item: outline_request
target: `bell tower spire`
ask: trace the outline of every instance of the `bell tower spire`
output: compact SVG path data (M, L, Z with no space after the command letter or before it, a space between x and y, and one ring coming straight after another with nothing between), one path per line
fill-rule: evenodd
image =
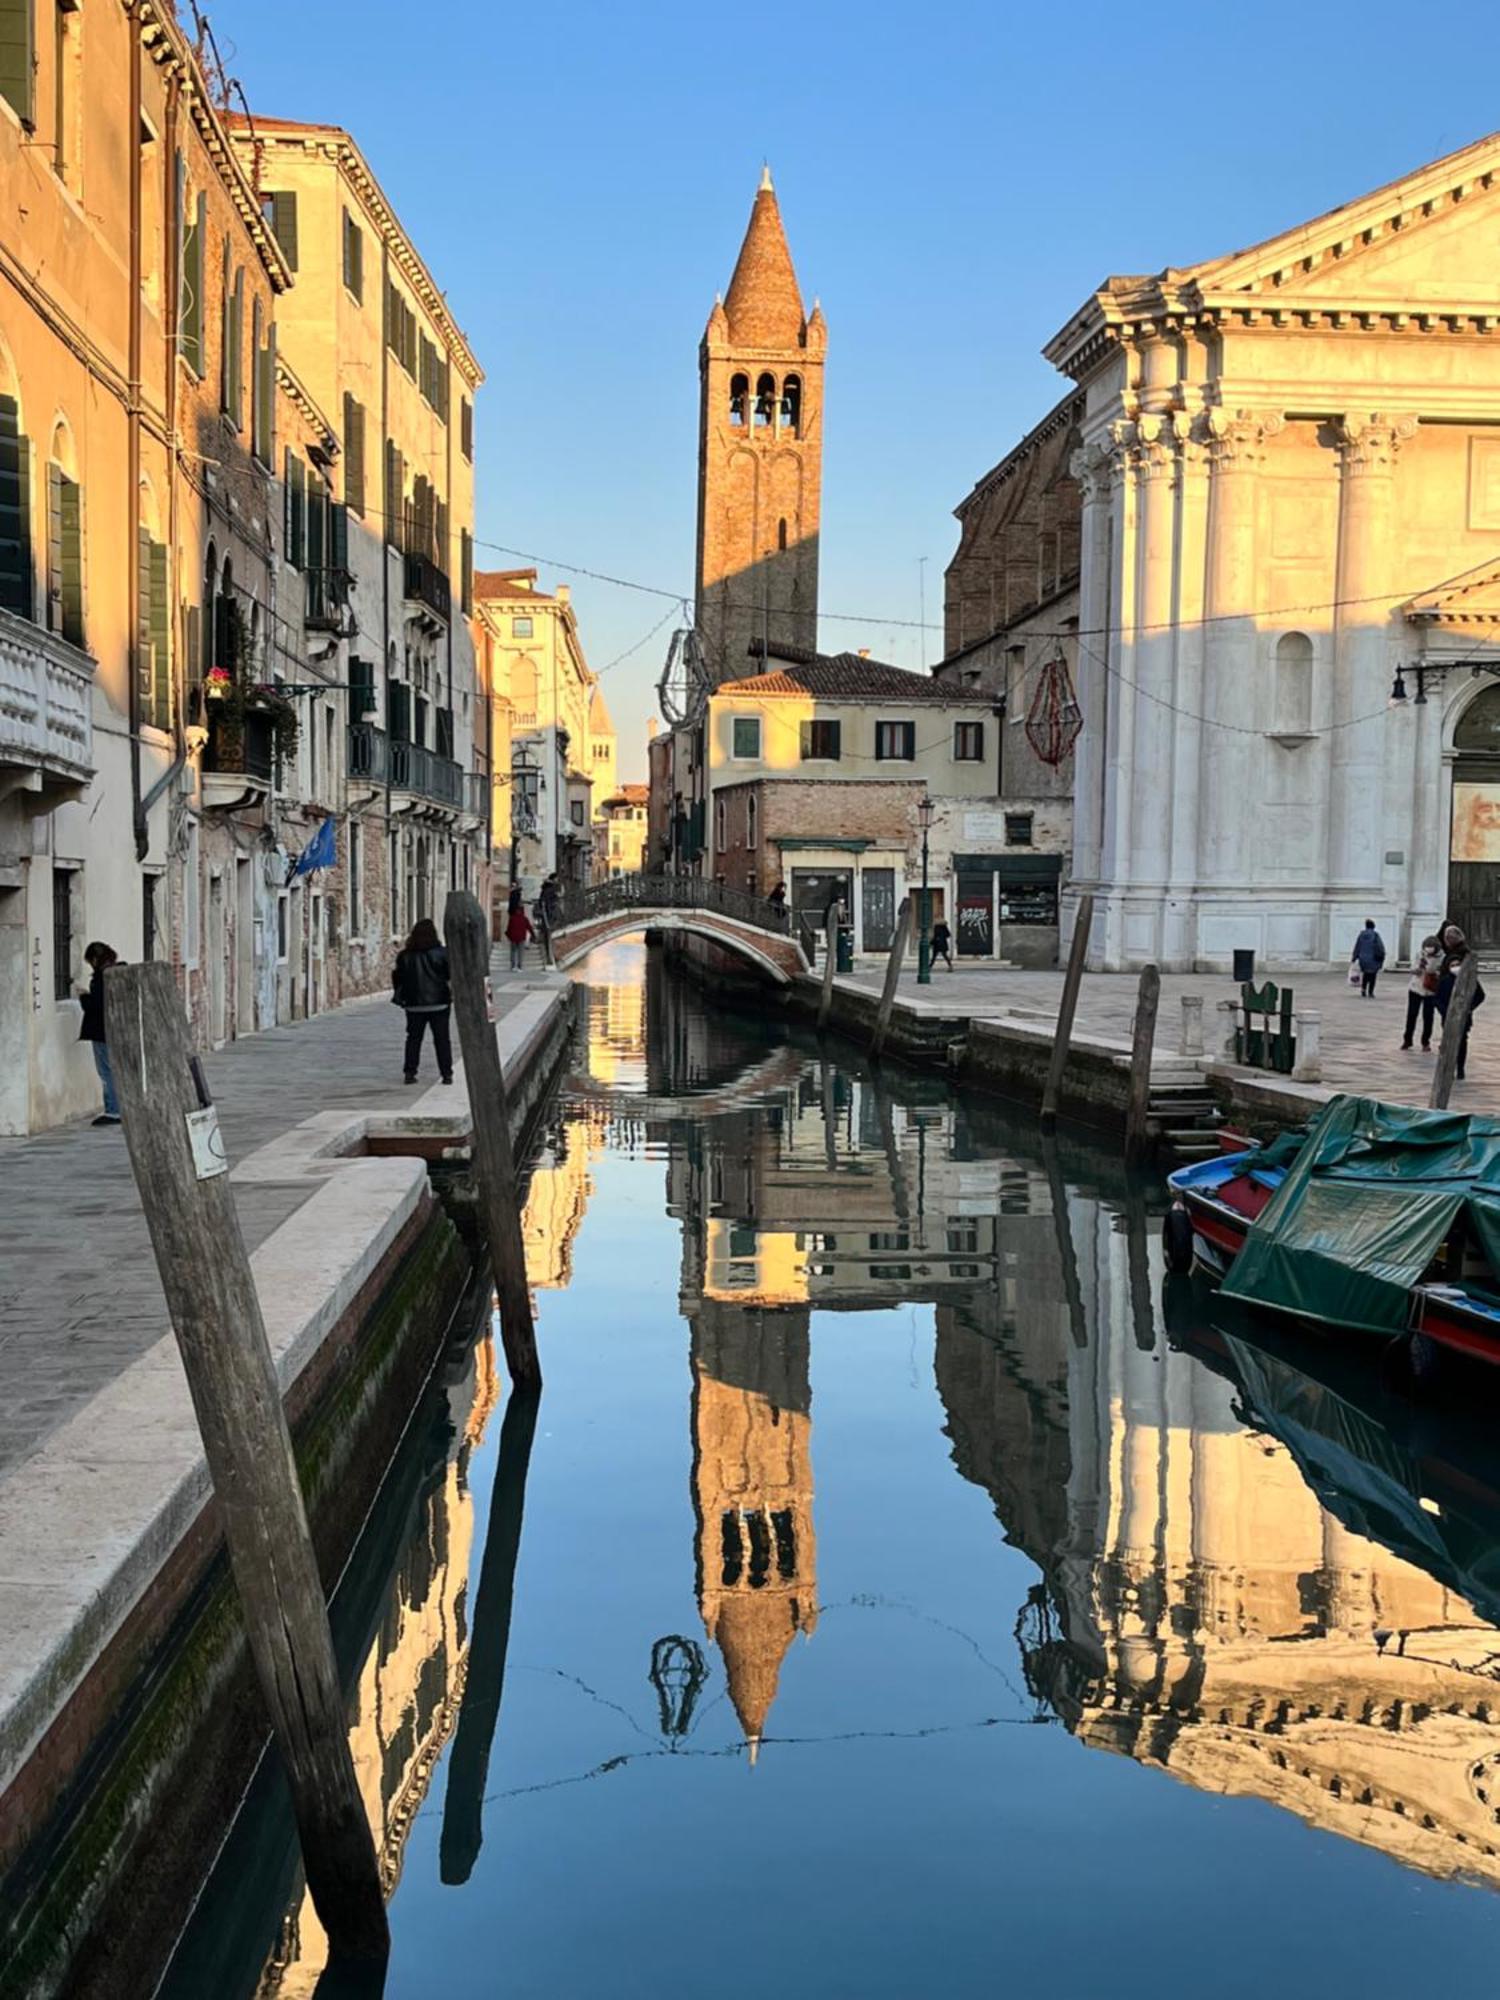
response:
M713 308L700 348L700 432L696 617L714 682L759 671L749 651L752 640L808 648L816 647L823 385L826 328L820 308L806 315L769 166L765 165L728 290Z

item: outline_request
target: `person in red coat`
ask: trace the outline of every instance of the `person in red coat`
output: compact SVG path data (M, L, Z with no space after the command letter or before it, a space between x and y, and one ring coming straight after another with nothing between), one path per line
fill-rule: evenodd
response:
M514 885L510 891L505 931L510 947L510 966L512 970L523 970L525 944L535 936L534 929L525 909L523 892L519 885Z

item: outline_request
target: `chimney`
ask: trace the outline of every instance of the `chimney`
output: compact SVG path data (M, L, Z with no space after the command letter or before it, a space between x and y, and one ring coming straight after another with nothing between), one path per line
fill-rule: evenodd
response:
M658 723L656 717L653 716L648 719L647 725L648 733L648 742L654 739L657 733Z
M868 659L870 656L870 649L867 647L861 647L858 651L858 657L862 659Z
M571 595L570 586L564 582L556 586L555 595L557 601L563 605L569 604Z

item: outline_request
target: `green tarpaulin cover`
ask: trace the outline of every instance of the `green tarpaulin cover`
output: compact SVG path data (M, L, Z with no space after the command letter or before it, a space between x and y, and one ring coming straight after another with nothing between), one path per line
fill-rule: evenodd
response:
M1476 1240L1500 1271L1500 1119L1411 1109L1342 1095L1332 1100L1312 1126L1305 1146L1251 1230L1223 1287L1224 1294L1334 1325L1389 1334L1406 1326L1410 1287L1421 1278L1462 1208Z

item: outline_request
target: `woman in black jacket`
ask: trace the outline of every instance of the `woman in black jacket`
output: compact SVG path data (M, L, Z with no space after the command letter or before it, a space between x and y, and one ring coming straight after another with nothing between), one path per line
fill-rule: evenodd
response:
M404 1075L408 1085L416 1082L424 1029L430 1026L435 1054L443 1084L452 1083L452 1056L450 1026L451 994L447 955L431 919L422 919L415 924L404 948L397 957L393 978L393 1001L405 1010L406 1024Z
M84 959L91 972L90 986L79 994L82 1011L79 1039L91 1043L96 1068L102 1088L104 1110L92 1121L96 1126L113 1125L121 1122L105 1031L103 983L105 971L118 962L118 954L107 943L93 940L85 948Z

